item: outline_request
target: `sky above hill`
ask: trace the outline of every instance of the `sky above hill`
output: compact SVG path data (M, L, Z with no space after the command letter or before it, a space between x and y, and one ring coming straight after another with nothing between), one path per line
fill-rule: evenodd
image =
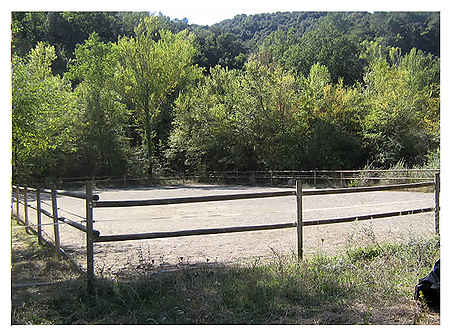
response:
M63 11L146 11L154 13L161 13L173 19L182 19L187 18L190 24L211 25L226 19L230 19L239 14L253 14L292 11L396 11L440 11L443 1L429 0L425 2L417 0L380 0L368 2L359 0L345 0L341 1L323 0L306 1L302 0L185 0L134 0L122 1L100 0L78 0L74 2L62 2L58 0L17 0L7 6L13 11L44 11L48 10Z
M247 14L247 15L263 13L268 13L280 11L286 11L301 10L299 4L294 1L269 2L261 1L239 1L232 0L228 1L186 1L176 4L178 1L165 1L155 4L155 9L172 18L176 18L180 19L187 18L190 24L209 25L228 19L230 19L239 14Z
M413 0L406 1L402 0L398 0L394 2L386 0L378 0L375 2L363 2L359 0L348 0L342 1L320 0L311 1L287 0L224 0L220 1L210 0L185 0L183 1L175 0L152 1L152 5L157 13L159 11L173 19L175 18L180 19L187 18L190 24L211 25L226 19L232 19L235 15L242 14L252 15L252 14L294 11L345 11L350 10L363 11L386 10L426 10L425 7L430 6L433 2L426 4L417 2ZM417 4L421 4L419 8Z
M190 24L209 25L228 19L230 19L239 14L245 14L249 15L253 14L298 11L314 11L359 10L369 11L372 9L366 4L361 5L361 1L348 0L343 2L339 2L326 0L318 0L309 2L296 0L229 0L218 1L212 0L196 0L190 1L165 0L161 1L154 1L152 4L156 12L160 12L174 19L180 19L187 18ZM379 1L383 4L384 0Z

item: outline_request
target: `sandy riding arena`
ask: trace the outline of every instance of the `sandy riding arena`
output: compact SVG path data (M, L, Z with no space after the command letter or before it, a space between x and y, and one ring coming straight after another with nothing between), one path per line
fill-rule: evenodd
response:
M278 254L288 254L296 251L296 228L274 230L132 241L100 243L94 244L96 272L108 272L117 273L133 265L145 262L155 265L208 262L226 263L253 260L257 257L266 258ZM290 223L296 222L296 202L294 196L198 203L117 208L94 208L94 228L104 235L190 230L194 229ZM321 252L331 254L343 249L361 239L381 241L405 239L416 236L431 235L434 231L433 213L421 214L349 223L312 226L304 227L304 255ZM381 191L365 193L313 196L303 197L303 220L336 218L429 207L434 207L433 193L397 191ZM153 187L104 189L95 190L101 201L112 200L138 200L275 191L292 190L287 188L206 185L186 185ZM84 233L64 224L60 224L61 247L85 269L86 237ZM59 215L84 224L85 210L84 200L59 195L58 200ZM43 225L48 239L53 237L53 226ZM46 194L43 201L43 209L50 209L51 201ZM35 211L30 211L29 218L35 223ZM43 224L50 224L51 220L43 216Z

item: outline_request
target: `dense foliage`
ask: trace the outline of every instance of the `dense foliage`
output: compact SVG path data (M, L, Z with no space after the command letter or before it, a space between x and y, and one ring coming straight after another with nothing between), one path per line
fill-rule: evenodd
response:
M166 168L192 171L240 169L315 169L359 168L370 163L372 167L388 167L400 161L409 166L423 164L439 155L440 79L439 13L373 13L349 12L341 13L297 12L238 16L211 26L190 25L187 21L144 13L96 12L13 12L12 17L12 124L13 177L21 179L68 176L147 174Z

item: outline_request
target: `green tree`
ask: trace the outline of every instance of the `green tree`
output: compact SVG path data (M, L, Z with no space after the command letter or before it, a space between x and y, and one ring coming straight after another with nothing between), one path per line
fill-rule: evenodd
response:
M431 53L439 58L440 52L440 12L377 12L370 15L366 26L367 32L365 39L383 38L387 43L387 45L399 48L404 52L407 53L414 48L422 50L427 53Z
M243 67L247 57L247 51L242 42L237 36L231 33L227 32L226 33L208 30L204 28L199 28L194 30L195 38L196 53L194 60L200 67L204 67L207 71L211 68L217 65L231 69L239 69Z
M169 139L169 147L166 154L174 169L186 169L196 171L203 171L209 169L226 169L234 167L234 157L233 153L234 143L240 139L233 138L233 130L237 120L233 115L233 106L239 104L237 97L233 95L233 87L239 85L239 70L228 70L217 66L210 69L210 75L205 77L190 89L183 92L176 101L174 127Z
M128 144L124 136L128 118L128 112L125 105L120 101L120 97L115 90L114 76L117 66L117 58L113 51L113 44L101 42L98 34L94 32L86 42L75 49L75 57L69 65L69 70L66 74L67 78L80 83L74 91L79 112L76 122L76 128L78 144L78 161L77 173L93 175L119 175L125 173L126 167L126 156L128 148Z
M132 35L135 27L141 18L149 16L149 12L67 12L12 12L12 16L13 36L12 34L13 53L23 57L40 41L44 41L54 46L58 57L52 65L53 73L62 75L66 71L69 60L73 58L76 45L84 42L94 31L98 34L100 39L104 42L116 42L119 35L126 36Z
M297 48L298 58L291 61L296 65L299 73L306 75L313 64L318 63L325 65L330 73L332 81L336 83L339 77L343 78L345 84L351 84L361 79L363 68L358 56L359 54L359 44L355 41L351 40L348 35L340 31L333 21L329 20L322 20L315 29L304 34L300 40Z
M296 45L298 45L300 38L292 28L286 31L282 30L278 30L269 35L259 46L257 56L260 61L267 65L273 63L277 63L288 69L289 68L294 69L294 55L297 51Z
M45 27L46 19L46 12L12 12L12 52L16 55L23 57L29 53L31 49L33 49L39 41L45 41L47 36Z
M371 61L364 79L367 88L365 91L368 113L363 122L363 130L366 146L372 154L370 159L380 166L390 166L403 159L408 166L423 163L426 154L436 148L439 143L439 60L434 57L412 49L408 54L401 56L399 48L390 48L389 58L378 58Z
M253 58L245 66L243 70L230 70L219 67L212 68L210 76L206 77L198 86L187 92L177 100L175 126L170 139L170 149L167 157L178 165L183 164L192 169L203 169L224 170L231 169L250 170L270 168L274 169L289 167L293 168L301 166L303 141L299 141L305 129L298 110L298 87L294 76L278 66L268 67Z
M337 83L339 78L343 78L344 84L348 85L353 83L362 78L363 65L359 57L359 43L351 39L347 34L343 33L333 20L326 17L320 20L314 28L299 37L293 29L286 31L278 31L269 36L260 47L259 53L262 60L266 62L276 62L285 68L294 71L298 75L308 76L310 69L314 64L318 63L326 66L333 82Z
M246 145L245 157L252 158L254 162L249 162L247 169L284 169L289 168L294 169L303 163L303 144L299 139L304 135L305 125L299 112L298 107L299 86L294 75L286 71L282 67L273 65L267 66L255 59L251 59L245 66L241 86L237 90L235 94L239 95L239 103L236 107L239 122L236 126L236 130L241 136L241 143Z
M122 94L127 97L134 107L143 126L148 163L148 172L151 176L153 169L153 149L155 140L155 126L158 122L161 108L168 96L176 90L177 86L193 73L195 69L191 64L195 50L192 42L193 37L185 31L176 34L161 28L157 17L150 17L144 19L135 30L135 37L122 37L117 44L117 52L119 59L119 68L116 81L122 85Z
M307 132L302 140L305 144L305 167L324 169L341 169L356 168L364 163L365 155L362 144L361 127L361 121L365 114L365 108L361 86L356 84L351 87L346 87L341 79L336 85L332 83L330 74L325 66L318 64L313 64L308 77L300 76L299 108L307 127Z
M76 150L72 133L72 128L74 115L73 95L69 84L58 76L52 76L51 67L56 58L54 47L39 42L36 47L24 58L13 56L12 61L12 138L13 176L20 179L33 178L39 178L47 176L61 176L66 169L65 158Z

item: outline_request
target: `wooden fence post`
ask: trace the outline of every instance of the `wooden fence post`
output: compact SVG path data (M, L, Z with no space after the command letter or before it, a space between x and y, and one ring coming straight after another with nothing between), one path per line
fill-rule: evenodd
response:
M39 187L36 191L36 205L37 213L38 239L38 243L41 244L42 244L43 240L42 239L42 226L41 207L41 191Z
M60 237L59 228L58 217L57 198L57 194L55 189L51 189L52 205L52 210L53 216L54 230L55 248L58 254L60 253Z
M302 181L300 180L296 180L296 193L297 215L297 240L298 258L300 261L303 257L303 229L302 208Z
M15 197L14 196L15 191L15 187L16 186L12 185L11 190L11 219L14 215L14 201Z
M256 185L256 172L254 171L250 171L249 174L249 181L250 185Z
M18 223L20 221L19 214L20 195L20 188L18 184L16 187L16 218Z
M87 182L86 187L86 225L87 231L86 235L87 261L87 287L90 292L93 288L94 276L94 249L93 242L94 244L93 221L93 206L92 202L93 196L92 188L93 190L92 183Z
M439 231L439 227L440 223L439 219L440 215L440 203L439 199L440 193L440 173L435 173L434 180L434 191L435 211L435 231L438 235Z
M25 225L28 233L29 220L28 215L28 188L26 185L24 188L24 217Z

